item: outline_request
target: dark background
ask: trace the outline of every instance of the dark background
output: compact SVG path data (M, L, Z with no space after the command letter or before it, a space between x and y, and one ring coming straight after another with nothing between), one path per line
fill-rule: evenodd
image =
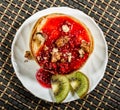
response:
M120 110L120 0L38 0L4 0L0 0L0 110L17 110L15 109L24 110L78 110L96 110L103 110L101 109L110 110ZM63 104L59 104L47 102L37 98L34 96L27 90L23 87L21 83L16 76L11 63L11 45L13 40L15 36L15 34L18 29L25 20L25 19L29 17L36 12L40 11L49 7L57 7L59 6L66 6L77 9L81 10L85 13L93 18L98 24L103 31L108 45L108 57L109 57L107 66L106 71L104 77L95 89L88 95L82 100L78 100Z

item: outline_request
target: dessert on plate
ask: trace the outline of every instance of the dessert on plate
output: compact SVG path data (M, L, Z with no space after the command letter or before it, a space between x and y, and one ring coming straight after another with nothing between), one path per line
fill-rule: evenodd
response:
M41 85L48 88L52 88L55 98L58 103L63 101L69 92L71 89L71 91L75 91L81 99L85 94L86 94L89 88L89 79L82 73L78 71L85 63L89 57L93 50L94 45L93 44L93 38L90 31L89 30L86 25L77 19L71 16L59 13L54 13L42 17L38 19L34 26L32 30L30 41L30 51L33 57L40 67L41 68L37 71L36 78Z

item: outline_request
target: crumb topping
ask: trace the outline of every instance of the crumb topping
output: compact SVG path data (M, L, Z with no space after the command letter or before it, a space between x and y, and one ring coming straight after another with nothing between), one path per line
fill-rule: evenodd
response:
M72 57L72 53L67 53L68 57L68 62L71 62Z
M90 43L89 43L84 40L83 39L81 43L81 47L85 52L89 53L90 49Z
M51 51L52 57L51 58L51 62L56 62L62 58L60 58L61 54L60 51L59 53L57 48L53 48L52 53Z
M70 29L69 29L68 25L62 25L62 28L63 32L69 32Z
M83 57L85 53L83 49L81 49L80 48L79 53L80 58L82 58Z
M56 40L55 45L56 43L57 47L61 47L65 45L67 43L69 43L67 42L71 39L67 36L63 36L65 37L60 37L60 38Z

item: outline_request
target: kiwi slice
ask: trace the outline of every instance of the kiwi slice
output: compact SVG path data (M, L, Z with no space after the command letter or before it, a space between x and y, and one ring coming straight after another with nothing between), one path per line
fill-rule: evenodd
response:
M69 81L67 77L62 75L53 75L51 79L51 85L54 96L57 103L59 103L63 101L67 96L69 92L70 88L70 84Z
M74 92L76 92L81 99L86 95L89 89L89 81L86 75L78 71L76 71L68 75L67 76L70 82L71 86L72 87Z

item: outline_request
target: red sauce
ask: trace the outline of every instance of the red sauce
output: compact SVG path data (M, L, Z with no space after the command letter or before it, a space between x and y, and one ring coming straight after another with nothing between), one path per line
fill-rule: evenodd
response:
M36 58L39 57L39 59L38 61L40 66L45 70L48 70L52 72L52 74L68 74L73 71L79 69L86 61L89 55L90 54L86 52L82 58L80 57L79 52L80 47L82 39L89 43L90 41L90 40L87 33L86 29L79 23L66 16L61 16L59 17L49 18L44 26L43 25L42 32L47 36L46 40L40 50L37 52L36 57ZM55 62L52 62L51 59L52 56L51 53L53 49L53 48L57 48L58 50L61 54L61 59ZM59 38L67 36L68 36L69 40L65 45L58 48L55 42L59 39ZM69 27L69 31L68 32L64 32L62 29L63 24L64 25L66 25ZM72 61L68 62L68 56L65 54L70 53L72 54L71 60ZM36 79L40 79L38 74L43 73L43 71L38 71L36 77L38 78ZM44 81L38 80L43 86L45 86L45 85ZM64 62L61 61L62 57L64 60ZM45 49L45 46L49 47L47 48L49 49ZM49 86L51 85L47 86L45 87L51 87ZM49 82L48 80L47 84ZM45 73L46 75L46 73L44 70Z
M37 71L36 78L40 84L44 87L49 88L51 87L51 80L52 74L50 72L43 69L40 69Z
M62 17L49 18L46 23L42 29L43 33L45 33L48 37L47 41L46 42L46 43L49 47L49 45L58 38L63 35L63 36L65 35L69 35L70 37L74 37L78 39L79 41L79 37L81 41L82 39L88 41L88 42L90 41L86 32L86 31L83 26L79 23L66 16L64 16ZM62 32L61 29L62 25L65 25L66 24L70 27L70 31L67 33Z

